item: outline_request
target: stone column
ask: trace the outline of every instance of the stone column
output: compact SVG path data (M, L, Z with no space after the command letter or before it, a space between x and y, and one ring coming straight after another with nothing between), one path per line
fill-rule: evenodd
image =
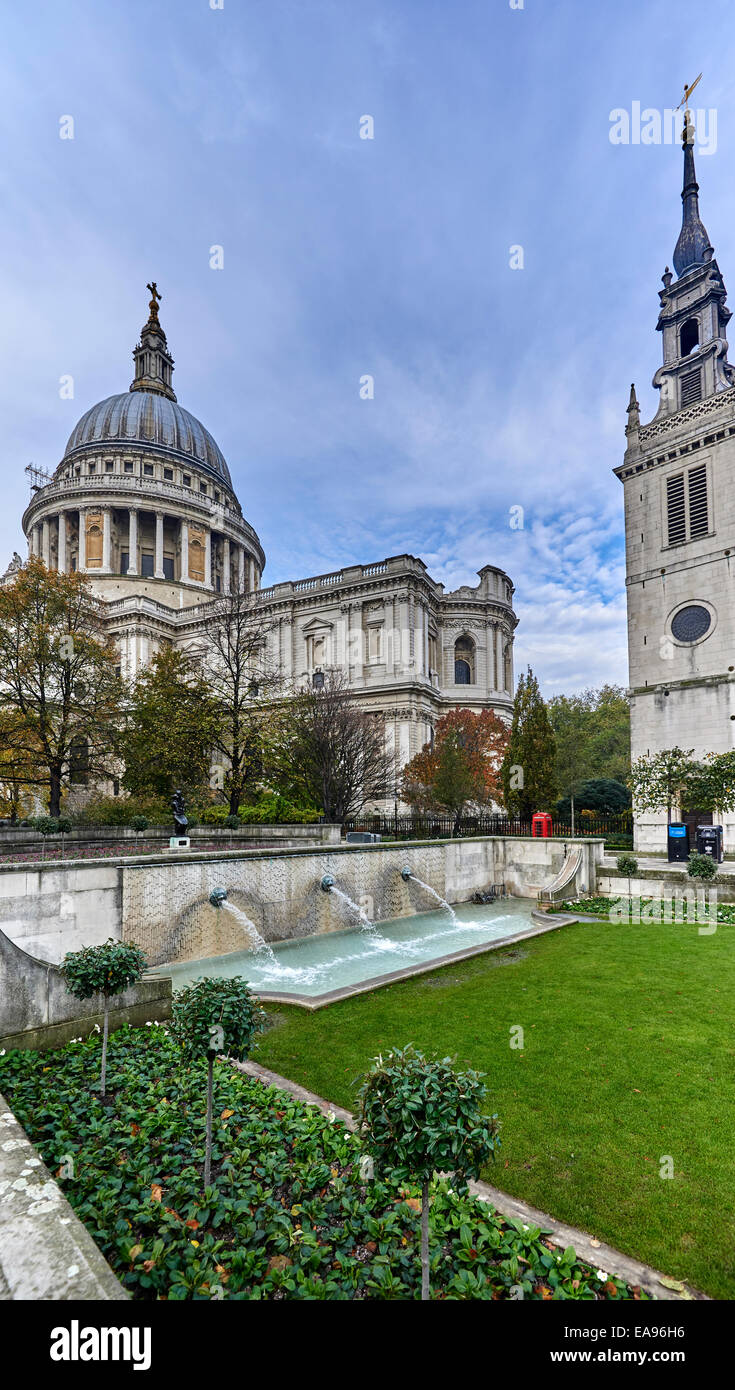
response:
M42 524L42 558L45 566L50 569L50 533L49 518L44 518Z
M505 690L504 663L504 651L503 630L499 623L496 628L496 650L497 672L497 689L501 691Z
M67 574L67 530L66 513L60 510L58 517L58 572L62 574Z
M154 577L158 579L165 578L163 566L163 514L160 512L156 512L155 517L156 522L155 537L155 554Z
M248 557L248 592L253 592L255 588L255 564L252 557Z
M205 528L204 532L205 540L205 573L204 584L205 588L212 589L212 534L210 528Z
M128 537L128 575L137 575L138 527L138 512L136 507L130 507L128 515L129 536Z
M86 510L80 507L78 515L78 556L77 567L79 572L86 572Z
M415 667L417 675L424 674L426 667L426 662L424 644L424 611L423 604L417 600L414 605L414 633L415 655Z
M231 586L231 549L229 536L223 536L223 592L229 595Z
M238 588L241 593L245 591L245 570L246 556L244 547L240 546L238 548Z
M350 667L355 679L361 680L363 676L363 640L362 617L362 602L355 602L350 607L350 622L349 647Z
M109 574L111 570L111 510L108 506L103 509L103 539L102 562L102 571Z
M188 522L185 520L181 520L180 525L181 559L181 573L180 577L182 582L189 582L189 541Z

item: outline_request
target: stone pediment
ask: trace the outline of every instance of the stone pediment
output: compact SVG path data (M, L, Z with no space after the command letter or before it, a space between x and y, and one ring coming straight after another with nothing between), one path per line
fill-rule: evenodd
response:
M302 634L310 635L317 631L322 632L325 630L333 630L334 626L333 622L326 618L319 617L315 617L302 627Z

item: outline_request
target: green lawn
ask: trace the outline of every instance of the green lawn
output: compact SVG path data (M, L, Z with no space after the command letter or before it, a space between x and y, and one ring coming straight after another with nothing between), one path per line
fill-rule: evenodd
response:
M503 1143L498 1162L486 1176L499 1187L715 1296L735 1298L734 1208L735 928L727 925L708 936L687 925L619 925L582 923L311 1013L279 1005L273 1026L259 1042L257 1060L339 1104L354 1107L354 1082L376 1052L407 1043L454 1056L487 1073L492 1108L500 1113ZM524 1050L510 1049L510 1029L524 1027ZM661 1158L673 1158L674 1179L659 1176Z

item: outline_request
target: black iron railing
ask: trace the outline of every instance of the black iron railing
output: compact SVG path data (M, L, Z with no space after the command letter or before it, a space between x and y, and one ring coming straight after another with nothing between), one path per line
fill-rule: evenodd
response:
M367 814L347 819L343 824L343 833L358 831L380 834L383 838L404 839L440 838L480 836L531 836L531 820L517 820L500 816L463 816L457 822L453 817L433 816L379 815ZM607 838L613 835L627 835L631 829L629 815L593 818L581 817L575 818L574 837ZM555 837L572 837L571 821L553 820L552 832Z

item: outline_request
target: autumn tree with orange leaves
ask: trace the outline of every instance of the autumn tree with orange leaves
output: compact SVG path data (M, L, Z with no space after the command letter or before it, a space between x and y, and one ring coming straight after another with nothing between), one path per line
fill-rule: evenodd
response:
M441 717L437 722L433 745L427 744L402 770L402 796L417 811L440 811L453 817L453 834L457 834L462 816L469 807L487 808L492 802L502 801L500 771L508 739L508 728L493 711L486 710L476 714L468 709L456 709Z

